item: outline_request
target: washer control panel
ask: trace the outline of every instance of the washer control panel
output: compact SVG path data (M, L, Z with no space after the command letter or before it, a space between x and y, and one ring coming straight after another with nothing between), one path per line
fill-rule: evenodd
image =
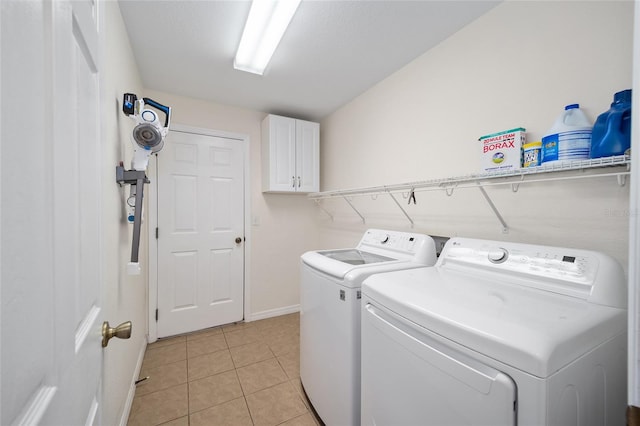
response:
M357 247L358 250L368 251L403 260L411 260L423 263L434 264L436 259L435 252L435 242L430 236L422 234L393 231L389 230L369 229L365 233Z

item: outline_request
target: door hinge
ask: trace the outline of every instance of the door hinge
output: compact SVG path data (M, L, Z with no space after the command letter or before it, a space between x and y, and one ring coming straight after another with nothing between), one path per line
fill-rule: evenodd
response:
M157 226L155 229L155 238L158 239L159 237L159 229Z
M158 315L159 311L157 308L155 311L155 320L157 323L158 319Z

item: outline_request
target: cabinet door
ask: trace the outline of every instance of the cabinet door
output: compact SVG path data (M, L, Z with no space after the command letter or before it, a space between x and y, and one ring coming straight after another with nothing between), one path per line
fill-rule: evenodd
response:
M269 151L268 156L269 158L268 191L277 191L292 192L296 190L297 184L295 162L296 120L290 118L277 116L268 116L268 146Z
M296 120L296 190L299 192L319 192L319 124L317 123L300 120Z

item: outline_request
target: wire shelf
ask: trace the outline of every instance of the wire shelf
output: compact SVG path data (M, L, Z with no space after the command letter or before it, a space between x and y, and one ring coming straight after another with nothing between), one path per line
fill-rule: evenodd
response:
M630 173L631 160L629 156L623 155L594 159L552 163L545 164L541 166L501 172L483 173L454 177L427 180L396 184L320 192L309 194L308 198L312 200L333 220L333 215L319 203L323 199L340 198L344 199L365 224L367 220L350 199L360 196L369 195L376 198L380 194L388 194L409 221L412 227L414 222L408 212L395 198L394 193L404 193L405 198L414 197L414 192L423 191L444 191L450 197L457 188L478 188L501 225L503 233L508 233L509 227L484 188L489 186L502 185L512 185L512 192L517 192L520 184L539 182L564 181L587 178L599 178L611 176L617 177L618 184L622 186L626 184L626 178Z
M630 164L630 157L623 155L598 159L580 160L547 164L540 166L499 172L472 174L461 176L410 182L397 184L326 191L308 194L309 199L322 199L336 197L369 195L396 192L424 190L440 190L450 188L469 187L497 185L512 184L514 180L508 180L504 178L516 178L521 179L519 183L558 180L567 180L592 177L615 175L628 175ZM575 172L602 169L612 167L627 168L623 171L619 171L609 174L595 174L565 175L565 172ZM536 178L524 180L529 176L536 176ZM562 173L560 176L555 173Z

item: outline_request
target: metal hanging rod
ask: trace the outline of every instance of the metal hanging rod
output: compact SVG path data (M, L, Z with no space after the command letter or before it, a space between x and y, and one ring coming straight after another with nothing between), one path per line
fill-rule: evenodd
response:
M623 187L626 183L626 178L630 173L630 158L626 155L593 160L575 161L569 164L563 163L517 170L508 172L465 176L454 178L439 179L401 184L314 193L308 196L333 220L333 215L320 205L320 199L343 198L361 219L365 224L365 218L349 199L354 197L370 195L374 201L379 194L388 194L409 221L413 228L414 222L408 212L397 200L393 193L402 193L404 198L411 197L415 203L415 191L444 191L448 196L452 196L455 189L462 188L478 188L501 225L503 233L508 233L509 227L497 208L484 188L489 186L510 185L513 192L517 192L521 183L528 183L575 180L587 178L616 177L619 185ZM571 171L578 172L595 169L614 167L622 168L624 166L623 170L600 173L586 173L578 174L554 173ZM525 177L536 176L525 180Z
M395 192L405 192L410 190L421 191L444 189L450 191L454 188L477 187L478 183L483 186L530 183L548 181L555 181L607 176L625 176L629 174L630 164L630 157L625 155L597 159L574 161L570 163L563 163L544 165L538 167L526 168L506 172L490 173L404 183L398 184L339 190L312 193L307 196L311 199L323 199L335 197L355 197L365 195L381 194ZM567 176L565 172L573 171L575 172L612 167L626 166L625 171L602 174L584 174ZM619 177L619 184L624 185L626 179ZM548 174L562 172L563 177L558 175L550 176ZM519 178L521 181L515 182L509 178ZM534 178L524 179L531 176L537 176Z

